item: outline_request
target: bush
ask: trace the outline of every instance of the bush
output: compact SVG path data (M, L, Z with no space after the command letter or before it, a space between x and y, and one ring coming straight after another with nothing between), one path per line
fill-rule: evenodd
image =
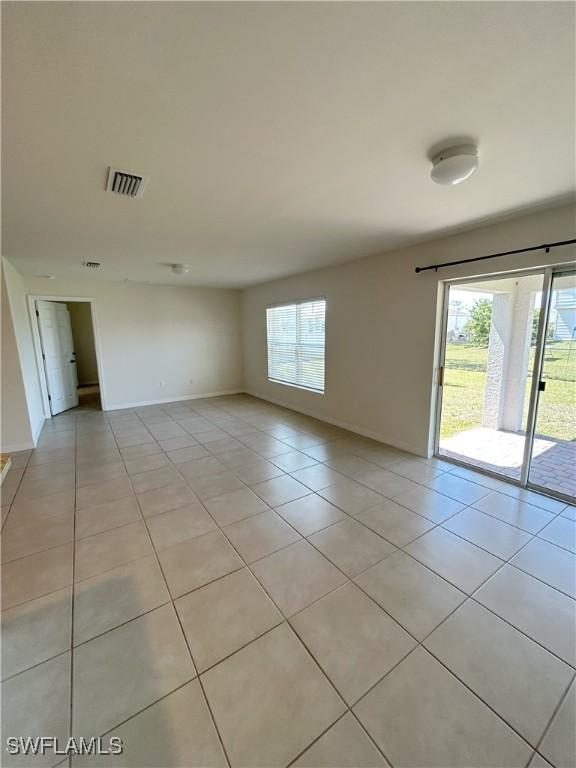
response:
M490 330L492 310L492 302L487 299L476 299L470 310L470 316L467 324L465 330L473 344L477 346L487 346L489 341Z

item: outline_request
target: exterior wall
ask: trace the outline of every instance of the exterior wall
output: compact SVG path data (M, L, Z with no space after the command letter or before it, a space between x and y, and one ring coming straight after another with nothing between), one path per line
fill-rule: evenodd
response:
M576 309L558 309L557 312L554 333L554 339L561 341L569 341L576 336L574 332L576 328Z
M493 294L491 324L489 341L483 416L483 426L494 429L502 429L514 432L521 430L526 392L529 375L528 368L536 294L542 289L542 276L523 276L515 279L500 281L499 292Z
M502 417L499 427L509 431L519 431L523 428L522 421L526 391L531 338L535 303L535 292L534 281L527 277L518 281L513 296L512 316L510 322L510 341L502 385L503 395Z
M511 317L513 310L513 293L500 293L493 296L489 339L482 425L486 428L499 429L501 425L505 387L503 385L508 367L508 352L511 336Z

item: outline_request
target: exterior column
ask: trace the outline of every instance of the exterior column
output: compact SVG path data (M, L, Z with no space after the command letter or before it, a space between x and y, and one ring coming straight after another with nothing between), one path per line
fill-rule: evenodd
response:
M517 432L522 429L523 410L526 393L526 382L530 351L535 300L535 295L531 280L524 279L519 281L515 288L513 306L511 313L510 347L507 355L508 359L504 384L504 393L501 420L501 429Z
M508 351L510 343L512 301L510 293L498 293L493 295L491 323L489 337L482 426L494 429L500 429L502 419Z

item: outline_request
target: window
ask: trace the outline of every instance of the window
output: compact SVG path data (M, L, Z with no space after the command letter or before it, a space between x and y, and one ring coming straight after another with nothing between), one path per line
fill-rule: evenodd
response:
M326 303L323 298L267 308L268 379L276 382L293 385L317 392L324 393L325 365L325 311Z

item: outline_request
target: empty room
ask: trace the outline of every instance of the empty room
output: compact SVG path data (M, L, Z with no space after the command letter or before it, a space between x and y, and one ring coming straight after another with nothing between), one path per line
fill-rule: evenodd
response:
M576 3L570 2L31 2L2 1L1 481L1 766L22 768L576 768Z

